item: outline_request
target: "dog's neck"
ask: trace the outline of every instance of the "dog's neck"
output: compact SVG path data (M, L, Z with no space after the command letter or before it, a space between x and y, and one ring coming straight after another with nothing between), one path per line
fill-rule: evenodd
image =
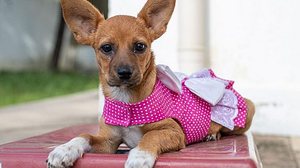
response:
M143 100L150 95L152 91L156 81L156 68L154 60L154 56L152 55L147 66L147 68L143 75L143 79L140 84L132 88L122 87L112 87L108 85L103 82L101 86L102 86L103 92L105 97L108 97L115 100L132 103L141 101ZM100 82L103 76L103 75L105 75L100 73Z

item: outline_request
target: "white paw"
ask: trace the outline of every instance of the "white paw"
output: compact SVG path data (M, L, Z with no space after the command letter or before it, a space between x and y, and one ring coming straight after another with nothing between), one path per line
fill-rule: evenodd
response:
M66 168L72 166L73 166L73 164L76 160L77 159L82 156L84 152L87 152L91 148L88 141L85 139L81 137L78 137L74 138L68 142L57 147L51 152L50 153L47 160L47 167L50 168Z
M156 157L150 153L145 151L140 150L137 146L136 148L132 149L129 154L128 158L125 164L125 168L152 168L154 165Z

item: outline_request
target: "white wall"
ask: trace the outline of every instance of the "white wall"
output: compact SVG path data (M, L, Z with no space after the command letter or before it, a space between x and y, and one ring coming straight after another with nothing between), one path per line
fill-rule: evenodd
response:
M299 34L300 26L300 1L296 0L253 0L249 1L245 0L228 0L224 1L218 0L210 0L210 19L210 53L212 66L217 73L224 77L236 80L236 88L246 96L254 100L257 106L257 112L253 126L253 131L264 133L281 134L293 134L300 135L299 123L300 115L298 108L300 92L300 61L300 32Z

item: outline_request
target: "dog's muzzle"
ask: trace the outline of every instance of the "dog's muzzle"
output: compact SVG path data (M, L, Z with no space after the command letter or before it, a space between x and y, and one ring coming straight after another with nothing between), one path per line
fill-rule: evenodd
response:
M108 85L112 87L133 87L139 84L141 81L142 76L140 75L139 71L132 67L127 65L123 65L125 66L118 66L114 71L110 73L109 77L107 80Z

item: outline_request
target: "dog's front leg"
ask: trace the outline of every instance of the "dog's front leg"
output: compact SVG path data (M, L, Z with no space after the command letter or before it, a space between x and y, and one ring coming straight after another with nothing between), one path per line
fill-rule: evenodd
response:
M47 161L47 168L65 168L73 166L74 162L79 158L86 152L90 152L109 153L114 153L117 149L121 142L120 134L117 129L111 126L105 125L102 119L100 121L100 132L96 135L83 134L75 138L64 144L57 146L49 155Z
M183 132L180 126L172 119L167 119L162 121L144 126L143 129L145 133L138 145L138 146L131 150L125 165L125 168L152 168L158 155L165 152L179 150L185 147L185 137Z

